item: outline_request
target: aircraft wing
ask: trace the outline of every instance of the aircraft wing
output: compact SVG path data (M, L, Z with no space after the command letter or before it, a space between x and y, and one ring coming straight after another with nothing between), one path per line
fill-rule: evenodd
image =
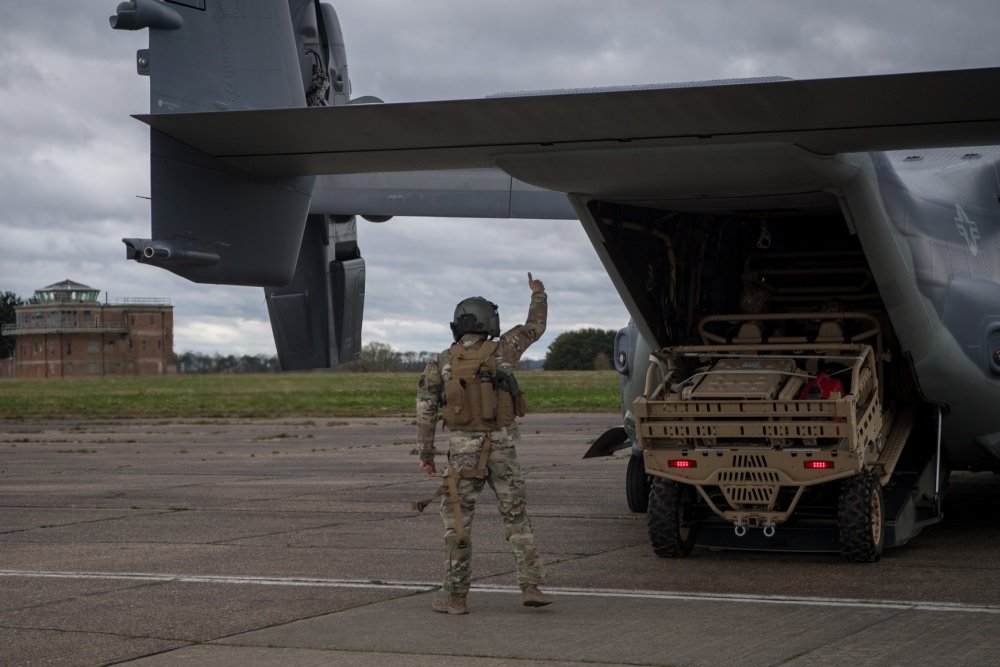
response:
M574 161L585 161L587 152L675 149L738 143L784 143L821 154L1000 143L1000 68L991 68L810 80L784 80L740 84L530 95L466 100L136 116L155 129L243 171L265 175L301 175L497 167L528 183L567 192L577 191L571 178L559 178L546 169L546 156L573 153Z

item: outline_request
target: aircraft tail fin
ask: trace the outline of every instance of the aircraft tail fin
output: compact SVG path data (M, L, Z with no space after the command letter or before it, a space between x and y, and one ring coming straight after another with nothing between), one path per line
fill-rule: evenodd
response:
M291 0L287 2L208 2L204 0L129 0L120 4L110 22L114 29L149 29L149 48L137 52L138 74L150 76L150 113L155 116L176 113L288 108L345 103L350 92L343 41L335 13L315 0ZM151 131L151 239L125 239L130 259L159 266L197 282L251 285L284 285L292 278L315 180L311 176L253 176L155 129Z
M315 177L253 174L153 128L150 137L151 187L151 238L126 238L127 258L161 267L196 282L264 286L280 359L285 369L333 365L356 357L360 349L360 316L364 292L364 263L357 251L353 225L338 223L335 243L324 243L329 235L326 224L307 225ZM149 30L149 48L137 52L137 73L150 77L150 115L156 117L203 111L209 117L225 115L212 112L259 109L287 109L348 104L350 89L343 36L333 8L316 0L165 0L125 0L110 19L112 29Z

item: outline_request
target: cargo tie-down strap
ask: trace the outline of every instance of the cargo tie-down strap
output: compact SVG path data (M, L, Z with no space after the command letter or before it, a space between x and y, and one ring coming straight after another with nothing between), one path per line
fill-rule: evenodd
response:
M455 524L455 539L458 546L462 547L467 544L464 522L457 488L458 480L471 478L484 479L489 475L487 465L492 443L491 434L486 432L479 458L477 468L473 470L458 471L449 463L441 484L434 494L425 500L412 502L411 507L415 510L421 512L437 497L447 494L451 505Z

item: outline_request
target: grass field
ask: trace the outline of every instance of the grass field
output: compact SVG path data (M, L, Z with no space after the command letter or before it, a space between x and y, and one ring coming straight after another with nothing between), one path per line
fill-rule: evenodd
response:
M152 418L313 417L328 416L353 417L413 415L418 373L338 373L295 373L212 375L180 375L148 378L128 377L74 378L42 380L0 380L0 419L75 418ZM518 379L531 412L615 412L619 410L617 373L613 371L534 371L518 373Z

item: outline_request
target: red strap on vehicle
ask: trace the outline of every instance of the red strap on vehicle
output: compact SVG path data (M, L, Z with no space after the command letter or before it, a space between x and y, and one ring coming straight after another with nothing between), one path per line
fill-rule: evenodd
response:
M808 400L829 399L832 393L838 393L843 397L845 393L843 385L837 378L832 378L824 372L820 372L816 377L804 386L801 390L798 398Z

